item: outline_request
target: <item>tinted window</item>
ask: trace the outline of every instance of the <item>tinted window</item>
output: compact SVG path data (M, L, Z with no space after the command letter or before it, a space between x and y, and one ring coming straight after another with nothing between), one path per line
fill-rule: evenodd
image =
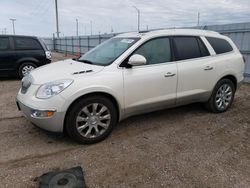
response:
M216 53L216 54L220 54L229 52L233 50L232 46L226 41L227 40L216 38L210 37L206 37L206 38L209 42L213 48Z
M8 50L9 48L9 38L7 37L3 37L5 38L0 38L0 48L1 52L3 50Z
M177 62L179 60L183 60L187 59L196 58L202 57L208 55L208 52L206 52L206 48L200 49L199 42L198 44L198 39L195 37L174 37L175 50L176 58ZM200 40L201 43L200 46L202 43Z
M25 50L34 50L41 49L41 45L40 44L37 40L30 38L22 38L17 37L15 38L14 39L15 47L16 49Z
M147 64L156 64L160 63L169 62L171 61L171 55L170 40L167 38L157 38L159 39L154 39L150 41L147 42L138 48L133 54L138 54L142 55L146 58L147 62Z

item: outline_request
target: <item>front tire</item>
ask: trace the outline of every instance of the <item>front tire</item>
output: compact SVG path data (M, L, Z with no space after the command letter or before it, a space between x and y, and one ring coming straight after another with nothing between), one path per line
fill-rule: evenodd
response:
M34 63L28 62L26 63L21 64L18 70L18 74L20 78L22 78L28 74L37 67Z
M206 108L210 111L214 113L221 113L226 111L229 109L233 102L235 93L235 86L231 80L227 79L221 79L216 85L209 100L205 103Z
M99 142L105 139L112 131L114 127L117 123L118 118L117 117L117 113L116 109L114 105L108 98L98 95L93 95L95 96L90 96L82 99L74 104L70 108L66 118L65 127L68 134L71 138L81 143L86 144L91 144Z

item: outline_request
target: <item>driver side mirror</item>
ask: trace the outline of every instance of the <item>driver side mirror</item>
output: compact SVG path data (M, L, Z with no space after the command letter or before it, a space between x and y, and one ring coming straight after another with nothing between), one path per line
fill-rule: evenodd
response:
M132 55L129 59L128 64L132 66L145 65L146 63L147 62L145 57L141 55L137 54Z

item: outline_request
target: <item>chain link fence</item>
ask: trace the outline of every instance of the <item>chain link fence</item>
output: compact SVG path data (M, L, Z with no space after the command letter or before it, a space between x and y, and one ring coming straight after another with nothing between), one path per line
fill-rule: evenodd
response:
M99 44L112 37L113 37L119 33L115 33L113 34L98 35L88 36L81 36L77 37L75 36L71 37L49 38L42 38L45 42L50 50L59 52L67 54L83 54L85 53ZM198 27L192 27L207 30L211 30L216 31L222 34L226 35L232 39L238 47L243 55L245 56L246 60L246 65L245 76L250 79L250 23L240 23L221 25L202 26Z

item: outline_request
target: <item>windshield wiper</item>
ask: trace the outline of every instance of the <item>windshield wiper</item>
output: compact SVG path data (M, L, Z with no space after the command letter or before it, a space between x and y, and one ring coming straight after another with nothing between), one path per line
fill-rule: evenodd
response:
M76 61L83 62L89 64L95 64L93 62L88 60L83 59L79 59Z

